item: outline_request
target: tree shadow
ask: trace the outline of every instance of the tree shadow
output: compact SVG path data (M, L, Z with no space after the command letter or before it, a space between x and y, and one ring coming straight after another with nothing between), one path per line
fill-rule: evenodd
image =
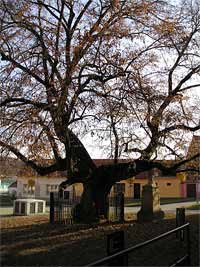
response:
M87 264L106 256L106 238L108 233L121 229L125 231L126 241L127 247L129 247L145 241L172 229L176 227L175 218L167 219L150 223L139 223L134 220L127 223L107 225L100 225L92 228L78 229L73 229L63 225L54 225L47 223L42 223L38 225L33 225L4 229L1 233L2 238L1 243L1 249L2 253L1 262L2 267L5 266L79 266ZM135 266L151 266L148 264L153 264L153 259L152 255L155 255L157 262L154 266L160 266L159 262L172 263L172 256L175 257L178 251L177 249L175 234L165 243L160 243L148 250L142 250L129 258L131 262L133 260ZM188 215L185 220L190 222L192 266L198 266L199 262L199 215ZM166 251L166 248L171 246L174 241L173 249Z

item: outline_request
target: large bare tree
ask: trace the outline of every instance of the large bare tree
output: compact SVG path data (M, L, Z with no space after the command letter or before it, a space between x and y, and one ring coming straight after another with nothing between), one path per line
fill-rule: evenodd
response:
M56 1L13 1L3 0L0 4L0 51L1 55L0 84L1 132L0 145L3 154L12 153L42 175L56 171L67 171L67 184L82 182L84 187L80 208L80 218L89 220L94 216L105 212L105 203L107 195L115 182L129 178L141 171L157 167L165 171L169 171L183 164L183 160L170 167L153 160L160 147L164 145L170 151L175 150L168 145L168 138L174 139L173 132L185 130L194 132L199 129L199 123L192 112L188 101L183 106L185 92L198 87L198 82L187 84L193 77L197 77L199 70L198 40L199 36L199 13L198 6L189 6L190 16L183 7L178 9L179 14L175 20L169 15L167 5L162 1L106 1L101 0L75 1L60 0ZM90 131L92 122L94 126L98 122L95 132L109 122L114 138L115 161L113 165L96 167L81 140L81 133ZM130 149L139 153L138 158L127 163L117 163L121 139L126 146L126 151L130 150L127 144L134 140L137 131L137 138L146 138L146 143ZM126 133L119 127L124 125L132 125ZM135 125L139 124L143 132L139 135ZM167 66L163 69L163 61ZM189 26L186 30L185 25Z

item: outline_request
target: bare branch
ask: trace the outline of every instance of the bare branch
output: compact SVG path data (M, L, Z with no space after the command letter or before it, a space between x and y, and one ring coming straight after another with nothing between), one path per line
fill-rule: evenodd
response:
M0 51L2 61L8 61L12 63L18 68L20 69L34 78L40 83L43 85L46 85L45 81L36 74L33 71L22 65L11 57L10 55L6 55L3 51Z
M23 98L19 98L11 97L6 99L1 102L0 103L0 107L6 106L7 104L12 103L18 102L22 104L23 105L30 105L28 104L32 105L37 108L45 110L49 110L49 105L41 102L37 102L27 99Z

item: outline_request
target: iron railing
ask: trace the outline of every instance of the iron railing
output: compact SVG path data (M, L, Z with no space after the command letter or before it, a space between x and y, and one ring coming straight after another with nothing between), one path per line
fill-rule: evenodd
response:
M104 257L104 258L91 263L86 266L103 266L101 265L107 266L104 264L112 265L112 261L116 262L116 259L121 259L123 258L126 260L122 261L120 260L120 262L124 262L124 266L128 266L128 257L129 253L131 253L146 246L159 240L169 236L180 231L182 231L186 230L187 234L187 249L186 254L174 262L170 267L179 266L184 266L183 264L187 264L185 266L189 266L191 265L190 252L190 230L189 226L191 224L187 223L185 224L165 233L162 234L152 239L136 245L134 246L123 250L110 256Z
M74 224L74 208L79 202L80 204L80 197L75 196L69 197L65 199L64 197L60 197L59 193L54 192L50 192L50 223L55 223L55 222L59 223L70 224ZM124 221L124 195L123 193L119 193L117 194L110 194L108 197L109 208L108 211L108 221L111 222L120 222Z
M108 216L108 221L111 222L120 222L124 221L124 194L122 193L113 193L115 194L110 194L108 198L109 205Z
M72 225L74 220L74 208L80 201L80 197L72 196L74 197L68 198L61 198L58 196L60 195L53 192L51 192L50 195L50 223L56 223L67 224Z

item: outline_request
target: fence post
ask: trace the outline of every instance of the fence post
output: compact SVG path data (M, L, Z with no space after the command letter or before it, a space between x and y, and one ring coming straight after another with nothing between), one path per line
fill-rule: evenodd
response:
M176 208L176 227L178 227L184 224L185 224L185 208ZM180 238L180 240L184 240L184 230L182 230L176 234L177 235L175 236Z
M122 192L120 195L120 221L123 222L124 222L124 195Z
M109 256L121 251L125 249L125 240L124 231L122 230L107 235L107 256ZM128 254L125 255L121 256L120 256L113 259L108 262L108 266L128 266Z
M191 266L191 254L190 239L190 225L188 225L186 231L187 229L187 249L188 257L187 260L188 258L187 265L187 266Z
M54 198L54 192L50 192L50 223L54 223L54 207L55 203Z

